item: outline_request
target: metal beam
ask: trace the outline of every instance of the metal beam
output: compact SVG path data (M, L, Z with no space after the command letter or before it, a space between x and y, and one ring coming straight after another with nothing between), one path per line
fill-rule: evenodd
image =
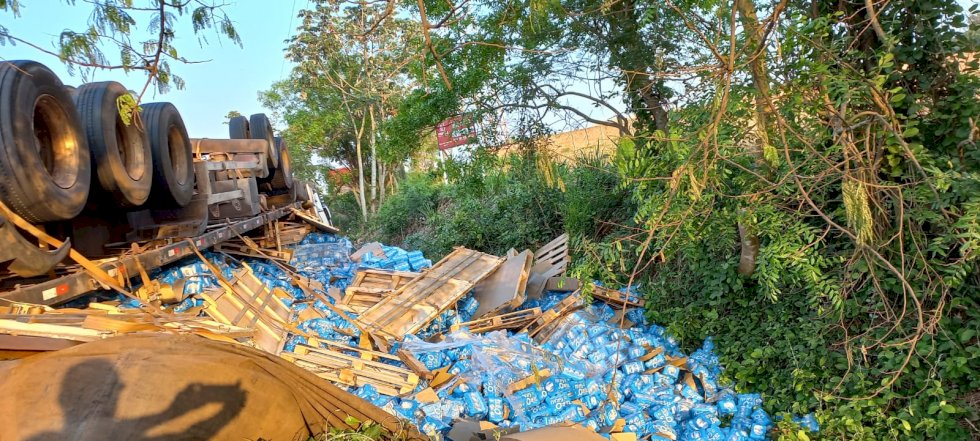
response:
M74 273L33 284L18 285L12 290L0 293L0 299L9 301L47 305L57 305L103 288L90 274L79 268ZM122 277L127 278L136 277L139 273L134 259L138 258L147 271L155 269L193 254L187 241L180 240L172 244L163 246L134 255L113 259L100 263L100 267L114 278ZM236 222L193 238L194 245L201 249L205 249L238 236L291 213L291 209L301 205L294 204L289 206L267 212L248 219Z

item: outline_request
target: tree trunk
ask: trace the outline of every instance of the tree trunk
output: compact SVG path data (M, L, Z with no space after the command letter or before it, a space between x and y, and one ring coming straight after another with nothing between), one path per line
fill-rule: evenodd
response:
M758 143L750 148L750 153L754 156L757 168L761 169L764 174L770 174L769 165L765 157L765 153L770 147L768 133L769 120L771 112L770 99L769 77L766 61L766 50L764 46L762 31L757 15L753 0L735 0L740 21L744 30L748 47L749 67L755 93L755 108L754 112L755 128L758 139ZM738 227L741 251L738 272L746 276L753 275L759 250L759 240L754 229L740 223ZM745 211L751 213L752 206ZM755 203L754 198L749 204Z
M359 196L358 201L361 209L363 221L367 221L368 217L368 213L365 195L365 183L362 148L362 138L365 126L365 118L362 117L360 126L355 137L355 143L358 167L358 194Z
M370 129L369 140L371 155L371 183L370 194L371 204L370 204L372 212L376 212L379 205L377 196L378 190L378 168L376 146L376 129L377 129L373 106L369 106Z

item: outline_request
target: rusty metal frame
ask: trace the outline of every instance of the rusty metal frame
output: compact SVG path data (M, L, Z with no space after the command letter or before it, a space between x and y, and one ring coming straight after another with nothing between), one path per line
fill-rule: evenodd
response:
M78 268L76 272L49 280L38 278L38 282L31 284L32 279L25 279L24 284L18 284L11 290L0 293L0 300L10 302L30 303L44 305L57 305L79 297L83 295L103 288L101 284L88 272ZM138 276L139 272L135 260L138 258L145 269L149 271L194 254L189 244L185 240L177 242L133 255L124 256L110 261L100 263L100 267L112 277L120 280ZM216 244L235 238L244 233L291 214L294 207L300 207L297 203L292 205L260 214L254 217L236 222L200 235L191 239L196 246L202 249L211 247Z

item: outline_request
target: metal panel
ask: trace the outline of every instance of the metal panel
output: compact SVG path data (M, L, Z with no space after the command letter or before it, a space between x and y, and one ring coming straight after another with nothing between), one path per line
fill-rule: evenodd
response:
M16 285L12 290L0 293L0 298L8 301L49 305L58 305L103 287L88 273L78 268L74 273L33 284ZM143 252L135 256L126 256L103 262L99 266L111 276L118 279L136 277L138 272L134 259L138 258L147 271L157 268L193 254L188 243L183 240L178 242ZM291 209L300 205L295 205L278 209L244 220L230 224L193 238L195 244L199 249L207 248L245 233L291 213Z

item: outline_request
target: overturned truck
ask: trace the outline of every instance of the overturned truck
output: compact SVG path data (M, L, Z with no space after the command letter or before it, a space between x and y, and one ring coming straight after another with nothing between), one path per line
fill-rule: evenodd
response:
M56 305L101 288L127 285L129 279L194 253L192 249L210 247L288 217L299 217L325 231L334 231L329 214L310 183L293 180L288 149L263 113L229 120L229 139L191 139L177 108L169 102L141 103L137 109L126 105L130 92L118 82L94 82L75 87L67 86L47 67L35 61L4 61L0 63L0 277L0 299L6 304Z

